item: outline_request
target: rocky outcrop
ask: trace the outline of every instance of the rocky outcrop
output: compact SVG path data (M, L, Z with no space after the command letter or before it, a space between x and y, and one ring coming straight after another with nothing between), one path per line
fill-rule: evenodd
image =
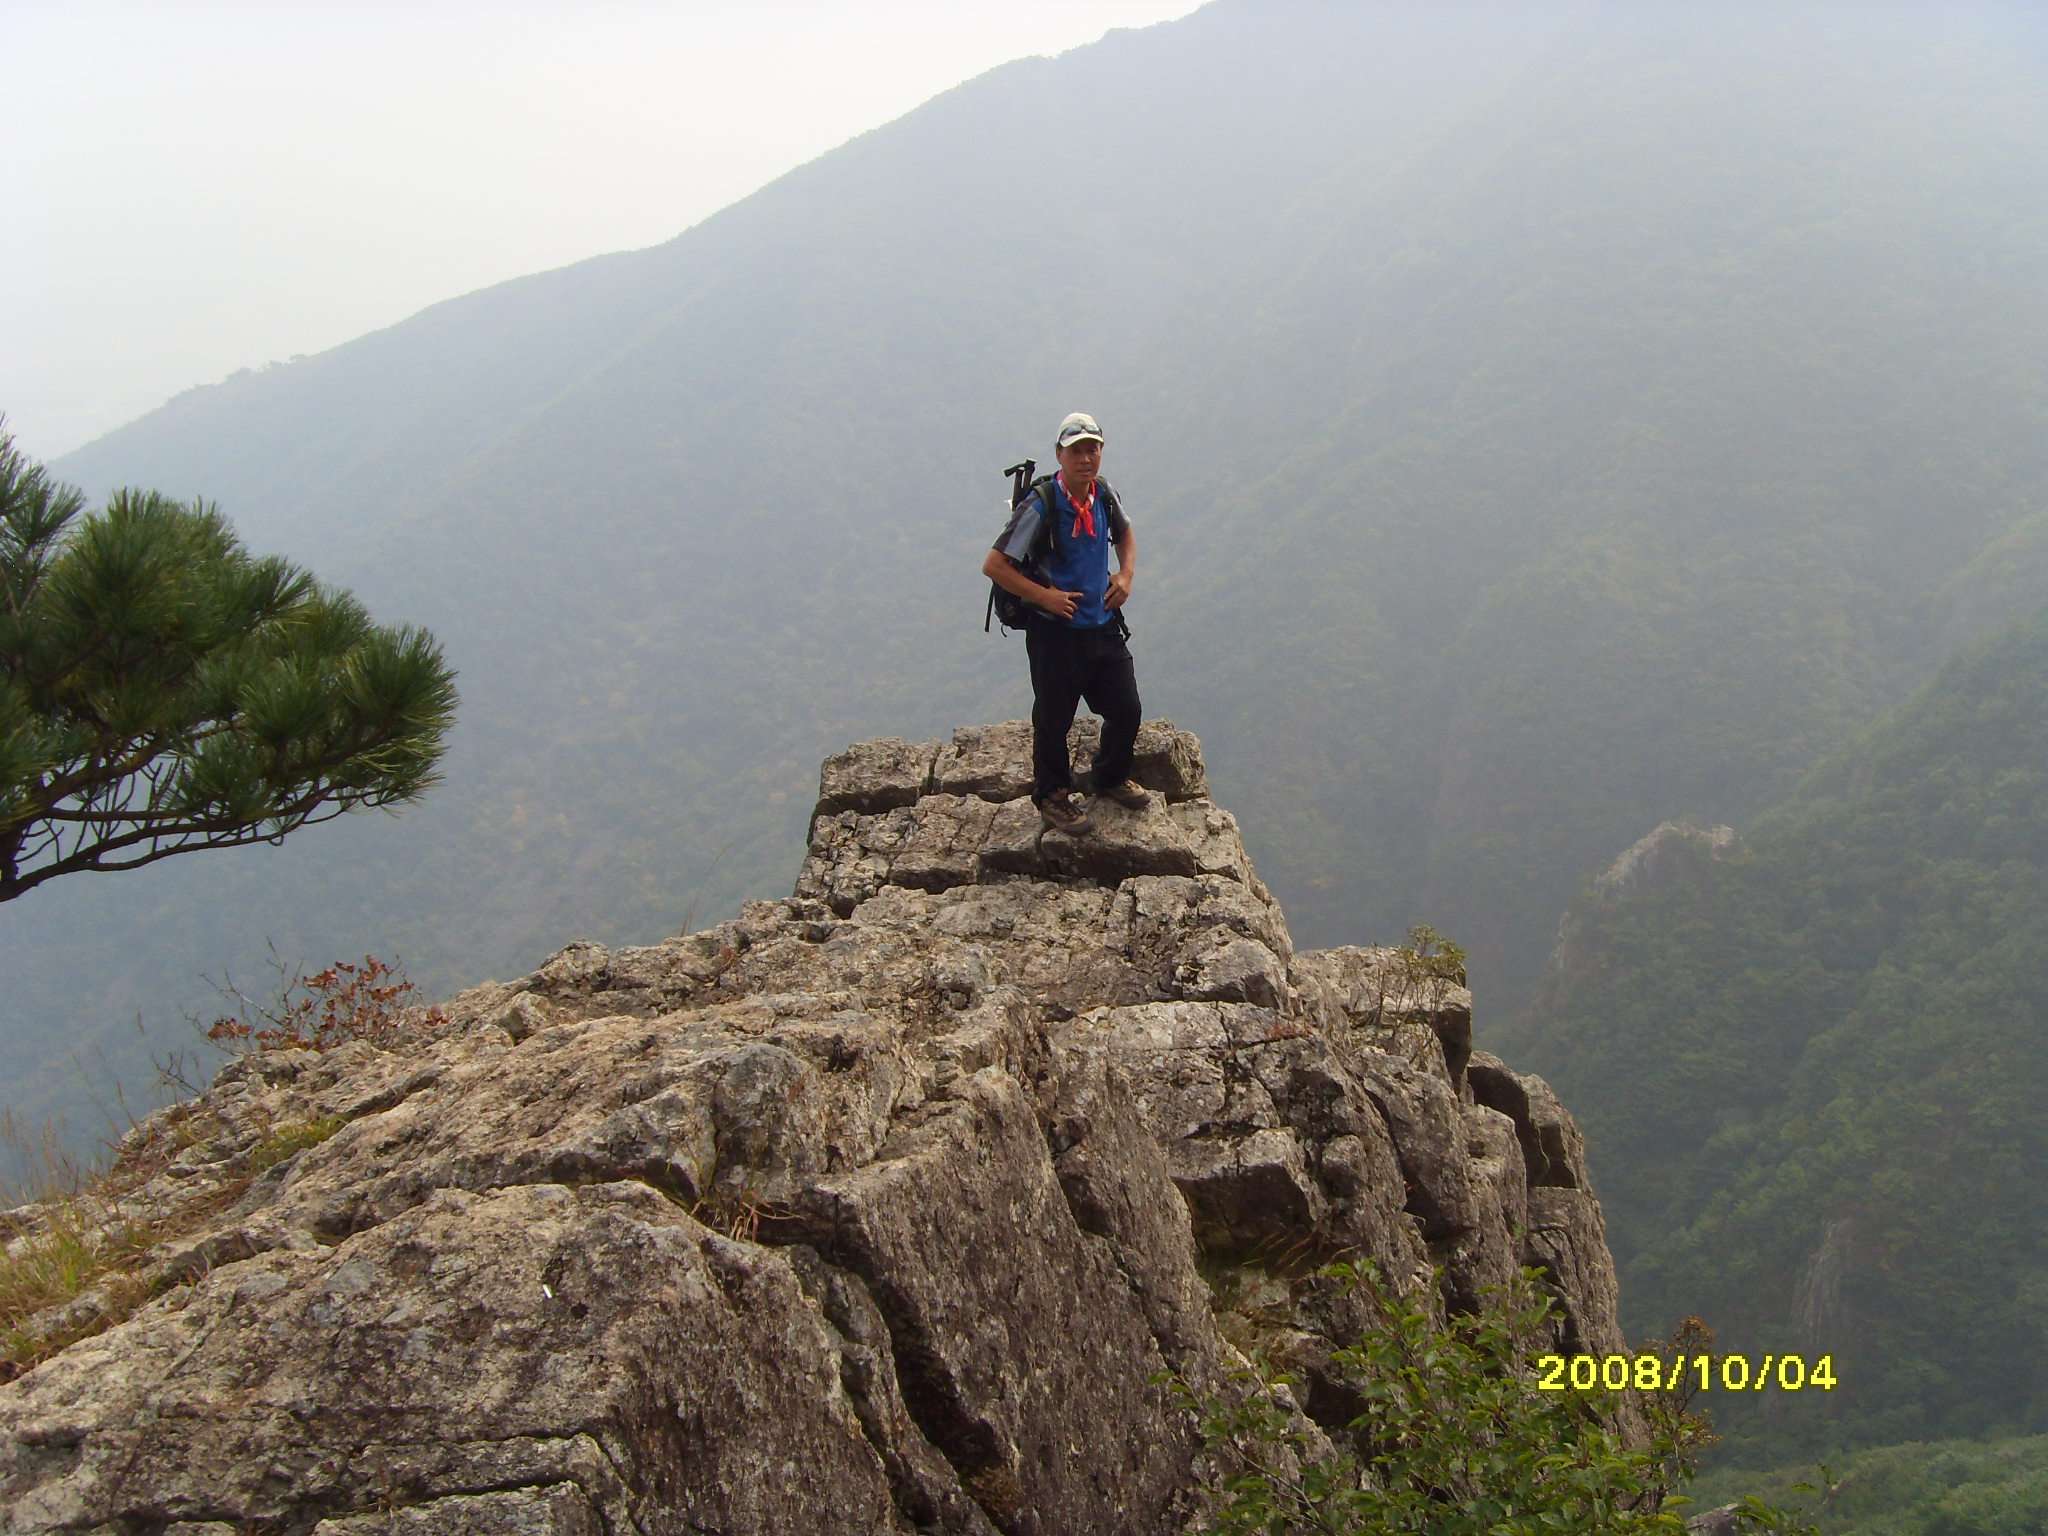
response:
M1349 1404L1321 1365L1350 1328L1347 1294L1317 1274L1332 1257L1368 1257L1455 1309L1526 1262L1543 1265L1562 1305L1561 1348L1619 1350L1612 1269L1576 1130L1546 1086L1471 1048L1470 996L1368 947L1297 953L1226 812L1209 800L1198 743L1163 720L1145 726L1137 775L1161 793L1142 812L1101 804L1091 839L1043 834L1027 800L1028 726L960 730L950 743L867 742L826 762L808 857L790 900L750 903L735 921L641 949L572 944L528 977L467 992L391 1041L240 1057L201 1099L137 1128L123 1153L140 1172L128 1203L167 1236L148 1256L146 1304L0 1388L0 1530L11 1533L740 1532L1168 1533L1198 1515L1209 1470L1170 1376L1219 1391L1255 1342L1296 1366L1306 1412L1336 1428ZM7 1219L19 1244L52 1218L29 1209Z
M1725 856L1738 842L1733 828L1725 825L1702 827L1692 822L1666 821L1625 850L1591 883L1594 899L1611 902L1660 885L1687 849L1708 859Z
M1618 855L1561 915L1548 966L1539 985L1539 1011L1568 986L1578 969L1588 920L1662 889L1713 862L1730 856L1741 846L1734 828L1724 825L1701 826L1691 820L1663 822Z

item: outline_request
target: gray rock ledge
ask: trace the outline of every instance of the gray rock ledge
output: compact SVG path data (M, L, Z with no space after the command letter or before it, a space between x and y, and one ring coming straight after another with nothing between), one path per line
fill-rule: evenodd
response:
M1469 994L1404 994L1381 948L1296 953L1188 734L1158 720L1142 736L1138 777L1163 794L1141 813L1100 805L1096 838L1043 835L1027 798L1026 724L963 728L950 743L865 742L826 762L808 855L792 899L749 903L735 921L640 949L574 943L526 978L467 991L395 1046L243 1057L199 1101L143 1123L123 1148L134 1177L122 1209L166 1232L144 1275L154 1298L0 1389L0 1532L149 1536L258 1530L277 1536L832 1532L1167 1536L1198 1515L1213 1473L1161 1373L1219 1390L1255 1345L1296 1368L1305 1412L1338 1433L1350 1407L1322 1365L1355 1323L1317 1267L1334 1256L1369 1256L1456 1309L1524 1262L1544 1265L1564 1309L1560 1348L1619 1351L1613 1270L1576 1127L1545 1085L1472 1048ZM3 1218L11 1243L31 1242L51 1213L30 1207ZM87 1295L66 1316L72 1322L120 1311L112 1295Z

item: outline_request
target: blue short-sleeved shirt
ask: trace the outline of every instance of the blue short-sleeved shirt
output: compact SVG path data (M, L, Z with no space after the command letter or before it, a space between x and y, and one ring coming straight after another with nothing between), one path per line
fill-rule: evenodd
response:
M1099 628L1110 623L1113 616L1105 606L1111 541L1105 482L1099 481L1093 512L1094 534L1075 534L1076 509L1056 476L1051 481L1054 517L1053 537L1043 580L1058 590L1081 593L1073 618L1062 621L1041 613L1044 619L1077 628ZM1014 510L1010 523L993 547L1023 565L1039 535L1041 497L1035 492Z

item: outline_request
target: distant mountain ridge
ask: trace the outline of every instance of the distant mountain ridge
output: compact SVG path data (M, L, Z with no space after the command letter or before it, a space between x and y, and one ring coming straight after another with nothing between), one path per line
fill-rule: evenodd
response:
M670 243L462 297L335 352L189 394L55 466L94 491L129 480L217 498L257 549L280 549L448 642L466 699L445 790L401 823L341 825L250 859L172 867L6 913L4 1056L25 1109L65 1097L51 1047L122 1020L192 1007L192 972L256 968L264 935L306 960L395 948L435 987L518 970L566 931L648 940L780 880L822 747L876 726L910 736L1023 707L1022 657L979 633L978 553L995 531L998 471L1076 404L1100 415L1142 550L1132 614L1147 706L1199 723L1220 779L1264 839L1257 855L1310 943L1376 939L1424 918L1466 941L1496 1016L1514 1011L1577 880L1668 815L1735 819L1765 805L1937 663L1951 577L2002 539L2025 546L1999 568L2026 571L2048 482L2039 294L2048 278L2039 20L1999 6L1947 8L1934 34L1907 8L1759 7L1294 5L1246 2L989 74L803 168ZM1971 587L1994 611L2024 598L2025 581Z

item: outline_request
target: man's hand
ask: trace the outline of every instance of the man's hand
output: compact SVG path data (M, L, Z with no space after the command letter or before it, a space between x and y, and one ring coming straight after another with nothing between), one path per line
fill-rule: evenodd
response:
M1128 597L1132 581L1132 572L1127 569L1122 569L1110 575L1105 598L1105 607L1111 611L1118 610Z
M1065 620L1072 619L1083 593L1077 592L1068 592L1053 588L1045 588L1041 597L1036 601L1055 617Z

